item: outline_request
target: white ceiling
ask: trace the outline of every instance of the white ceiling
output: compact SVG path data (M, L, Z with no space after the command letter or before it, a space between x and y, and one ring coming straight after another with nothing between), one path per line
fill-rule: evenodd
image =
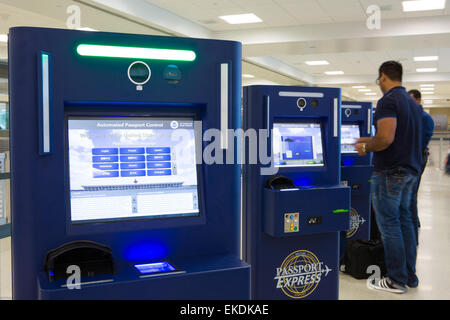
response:
M374 83L379 65L385 60L397 60L403 64L405 85L408 89L418 88L420 83L435 83L435 93L426 97L433 100L432 107L450 107L450 68L450 0L445 10L403 13L400 0L155 0L0 0L0 33L6 33L9 27L20 25L43 26L65 28L68 15L66 10L69 5L78 5L81 9L82 27L88 27L103 31L169 35L236 40L243 42L243 73L255 75L252 79L243 78L243 85L258 83L292 85L315 85L341 87L345 96L354 100L376 99L380 97L379 90ZM218 16L253 12L262 19L262 23L231 25L221 20ZM366 10L369 5L378 5L381 10L381 30L369 30L365 24L368 17ZM432 62L414 62L413 56L438 55L440 60ZM368 96L351 87L360 84L367 86L377 96ZM327 66L308 66L304 62L309 60L326 60L331 63ZM438 73L420 74L414 70L420 67L437 67ZM341 76L326 76L324 71L342 70L346 73ZM0 42L0 59L6 60L6 44Z
M414 12L406 13L402 11L401 1L377 0L146 0L150 3L200 24L214 31L237 30L256 28L276 27L345 22L365 21L367 17L366 8L371 5L379 5L385 19L442 15L450 13L449 9L430 12ZM218 18L220 16L252 12L262 19L263 23L243 25L230 25Z

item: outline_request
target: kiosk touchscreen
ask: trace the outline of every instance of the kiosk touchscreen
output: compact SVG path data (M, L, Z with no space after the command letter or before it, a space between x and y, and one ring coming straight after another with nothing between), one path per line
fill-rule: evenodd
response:
M275 162L275 166L280 167L293 167L320 166L324 165L323 157L321 127L319 123L274 123L273 134L273 146Z
M139 219L174 218L184 216L199 216L199 203L198 178L195 158L196 152L193 119L124 118L119 120L115 118L76 118L68 118L69 177L71 218L72 223L91 223Z
M342 124L341 129L341 152L344 153L357 153L356 148L355 150L355 145L357 141L360 137L360 129L359 125L355 124Z
M340 232L348 229L350 220L350 189L340 184L340 123L340 89L328 88L269 86L250 86L244 88L244 122L246 130L268 131L267 150L259 142L259 155L267 153L272 162L260 161L256 164L247 161L244 166L244 238L243 251L245 260L252 265L252 299L338 299L339 253ZM247 154L253 150L247 145L245 150Z
M9 30L9 78L10 88L12 247L13 299L190 299L250 299L250 266L240 259L240 164L208 164L200 158L208 144L204 143L203 134L210 129L235 129L240 128L241 46L239 42L183 38L21 27ZM220 148L215 148L215 154L230 154L237 159L237 150L231 149L227 140L221 136Z
M345 250L345 240L349 239L353 240L357 239L370 240L370 179L372 172L371 155L359 156L355 149L355 143L361 137L370 137L372 134L372 103L368 102L342 102L341 148L342 157L341 178L344 184L351 187L351 216L350 229L342 233L342 240L341 257Z

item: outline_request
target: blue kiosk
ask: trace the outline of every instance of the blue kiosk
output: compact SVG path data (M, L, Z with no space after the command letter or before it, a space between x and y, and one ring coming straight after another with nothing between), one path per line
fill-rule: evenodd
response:
M358 155L354 147L355 141L361 137L371 137L372 121L372 102L342 102L341 150L342 163L341 172L341 179L343 183L351 188L351 217L350 228L345 234L344 239L351 240L361 239L364 240L370 240L370 224L371 210L370 187L370 180L372 172L372 158L371 154L362 157Z
M11 112L11 178L13 299L250 299L250 266L240 259L240 168L238 164L205 164L199 161L206 144L201 135L209 128L232 129L240 127L241 63L241 44L237 42L51 29L18 27L9 31L9 80ZM229 142L224 137L216 153L225 153Z
M243 251L245 260L252 265L252 299L338 299L339 254L340 232L349 229L350 213L350 188L340 184L340 163L341 89L331 88L272 86L250 86L244 88L244 126L247 134L252 128L258 132L263 129L268 130L266 135L260 136L259 147L266 138L272 163L257 162L252 164L249 154L250 149L247 143L244 170L244 205L244 240Z

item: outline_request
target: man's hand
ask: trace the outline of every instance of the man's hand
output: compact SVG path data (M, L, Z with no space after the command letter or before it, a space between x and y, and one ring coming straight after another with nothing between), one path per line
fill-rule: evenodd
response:
M355 148L359 156L364 156L371 152L378 152L387 149L392 143L395 137L396 127L396 118L384 118L377 121L377 132L375 137L365 137L358 139L356 145L355 143ZM362 149L365 144L365 151Z
M356 151L357 151L359 156L364 156L368 153L363 151L363 145L365 145L365 143L357 143L355 146Z

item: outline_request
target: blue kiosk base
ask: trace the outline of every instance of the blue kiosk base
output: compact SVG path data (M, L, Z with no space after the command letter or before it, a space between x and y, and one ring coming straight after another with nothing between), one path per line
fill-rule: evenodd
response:
M351 201L350 224L350 229L344 233L347 240L353 240L355 239L370 240L370 203L371 205L370 196L370 182L369 182L372 170L372 166L343 166L341 169L341 177L342 181L346 181L347 185L351 187Z
M338 260L339 232L305 235L300 238L276 238L266 235L262 237L261 246L267 254L260 254L257 263L259 267L255 273L253 281L258 284L258 289L252 292L253 299L265 299L269 297L274 300L293 299L307 300L311 299L332 300L338 299L338 289L339 265Z
M64 281L49 282L47 276L43 271L39 276L39 299L50 300L63 300L68 299L72 300L87 299L122 300L232 300L249 300L250 290L248 283L250 272L249 266L230 254L224 256L217 256L199 257L195 260L191 258L184 261L178 261L177 269L168 273L141 274L131 265L118 266L117 276L91 278L85 283L81 283L80 287L67 290L71 284ZM216 290L204 291L191 289L199 286L204 287L213 286Z

